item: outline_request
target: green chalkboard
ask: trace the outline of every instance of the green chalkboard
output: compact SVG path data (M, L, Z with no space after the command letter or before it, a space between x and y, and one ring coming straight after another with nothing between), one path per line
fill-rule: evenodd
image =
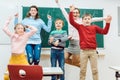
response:
M39 7L39 15L42 20L47 24L48 19L47 18L47 14L51 15L52 17L53 24L52 25L52 30L50 31L55 30L54 23L54 22L57 18L61 18L64 22L64 25L63 30L66 30L68 33L68 24L61 11L59 8L55 8L43 7ZM89 13L92 14L93 17L103 17L103 9L80 9L80 13L81 15L85 13ZM41 34L39 35L41 35L42 43L42 47L44 48L48 48L51 46L48 45L48 41L49 33L45 32L42 28ZM98 48L104 48L104 42L103 37L104 39L103 35L98 34L96 35L97 37ZM29 7L22 7L22 18L24 18L29 10ZM103 27L103 21L99 22L95 22L91 24L96 24L101 27ZM66 8L66 11L69 12L69 10L70 9ZM67 47L69 43L67 40L67 44L66 47Z

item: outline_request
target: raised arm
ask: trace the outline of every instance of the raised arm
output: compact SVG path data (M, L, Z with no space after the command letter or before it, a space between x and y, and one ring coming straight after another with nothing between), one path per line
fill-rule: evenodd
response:
M101 34L107 34L109 30L111 19L112 21L112 17L110 16L111 15L107 16L106 20L105 18L106 24L104 28L104 29L99 28L98 26L97 31L97 32Z
M66 20L69 22L69 16L67 12L64 7L60 5L59 0L55 0L55 2L56 2L58 6L61 10Z
M13 16L15 16L14 23L15 26L18 22L18 18L19 14L17 13Z
M105 20L105 18L101 17L94 17L93 19L92 17L92 22L97 22Z
M13 16L15 16L14 23L14 25L18 24L19 22L18 20L19 14L17 13ZM23 24L21 25L26 25L26 21L27 22L25 18L20 22L21 23Z
M42 27L46 32L50 32L51 30L52 24L52 20L50 15L47 15L48 19L48 21L47 26L41 19L41 23Z
M108 15L106 19L105 18L106 23L110 23L112 19L112 16Z
M3 30L9 37L12 36L13 32L12 34L8 28L9 25L12 19L12 17L9 17L5 24L3 28Z
M69 19L71 25L73 25L77 30L81 24L79 24L74 20L73 15L73 11L75 7L74 6L70 6L70 10Z

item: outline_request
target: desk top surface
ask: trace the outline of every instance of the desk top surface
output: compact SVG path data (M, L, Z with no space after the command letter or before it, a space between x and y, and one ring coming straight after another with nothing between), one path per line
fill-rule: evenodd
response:
M120 66L111 66L108 68L115 70L116 71L120 71Z
M43 67L43 73L44 75L48 75L55 74L53 75L57 74L55 75L59 74L57 75L63 74L63 72L61 68L59 67Z

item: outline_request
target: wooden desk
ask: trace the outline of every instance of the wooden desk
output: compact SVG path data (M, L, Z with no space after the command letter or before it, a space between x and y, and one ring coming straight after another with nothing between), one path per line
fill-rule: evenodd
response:
M116 80L118 80L119 77L120 79L120 73L119 75L120 70L120 66L112 66L108 68L115 70L115 74Z

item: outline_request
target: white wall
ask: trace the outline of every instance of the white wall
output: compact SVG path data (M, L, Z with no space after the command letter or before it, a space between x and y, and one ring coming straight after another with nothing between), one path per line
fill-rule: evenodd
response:
M115 66L120 65L120 52L119 48L120 42L120 36L118 36L118 17L117 7L120 6L120 1L118 0L84 0L60 0L60 2L63 6L68 8L71 4L72 4L79 8L86 8L99 9L104 9L104 16L106 16L108 14L112 15L113 18L111 24L110 30L108 35L104 36L105 48L98 51L101 53L105 53L105 55L104 59L98 59L99 77L100 80L115 80L114 71L110 69L109 70L109 66ZM11 15L16 12L18 11L19 13L21 10L20 6L21 7L23 5L30 6L34 4L40 7L57 7L57 6L54 1L55 0L49 0L51 1L45 0L25 0L27 1L19 0L1 0L0 3L0 28L1 30L3 26L5 21L9 15ZM0 76L0 80L3 80L3 74L6 68L6 66L10 56L10 44L5 44L7 45L0 44ZM66 65L66 80L79 80L79 69L75 67L73 67ZM89 66L88 64L88 68L86 80L92 80L91 71ZM45 67L44 61L41 60L41 65L44 65ZM4 40L6 40L6 38L4 39L4 37L0 38L0 39ZM16 10L16 6L18 6L18 10ZM47 62L48 65L49 63L49 61L45 61ZM0 35L4 35L4 33L0 34ZM43 51L42 53L47 53ZM13 25L12 23L11 26Z

